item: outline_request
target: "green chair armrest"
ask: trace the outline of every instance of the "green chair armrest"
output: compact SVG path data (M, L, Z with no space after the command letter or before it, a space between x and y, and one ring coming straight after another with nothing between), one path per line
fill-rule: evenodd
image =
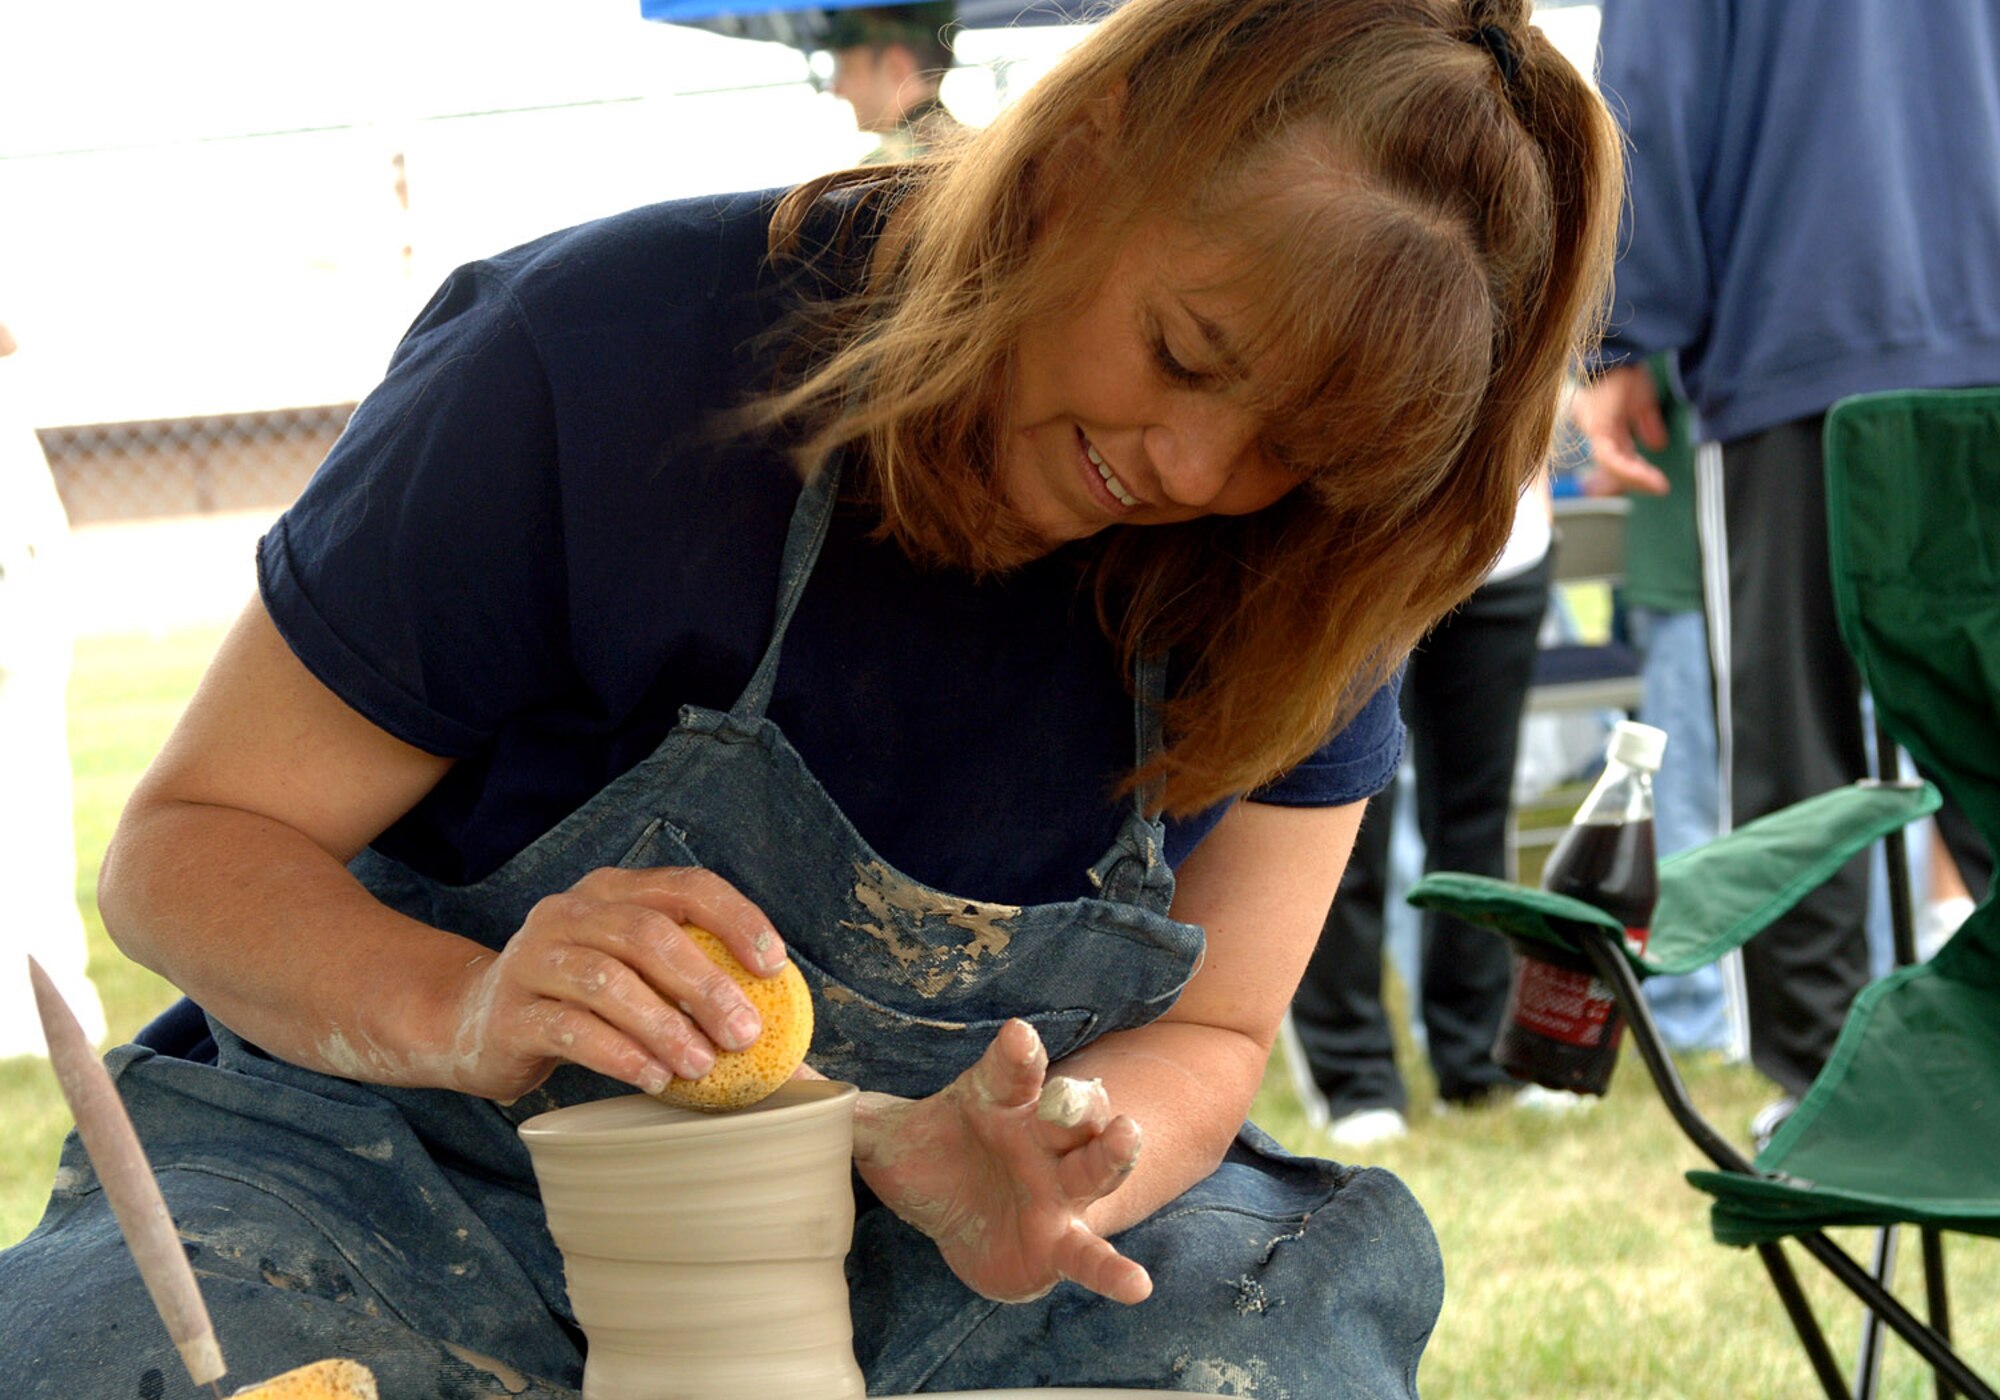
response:
M1424 876L1408 893L1408 901L1418 908L1438 910L1491 929L1518 943L1538 944L1568 954L1572 960L1586 957L1577 935L1580 926L1596 926L1622 936L1623 928L1617 919L1592 905L1571 897L1492 878L1453 872L1440 872ZM1643 963L1633 963L1644 974Z
M1670 857L1661 863L1660 895L1643 964L1654 973L1672 976L1706 966L1771 924L1872 842L1938 809L1940 795L1929 783L1899 784L1858 783L1815 796L1753 821L1724 837Z
M1873 841L1937 809L1940 797L1931 785L1858 783L1799 802L1661 863L1659 898L1645 954L1626 953L1640 977L1684 973L1711 963L1773 922ZM1542 945L1581 959L1580 926L1623 933L1617 919L1579 900L1510 882L1454 872L1425 875L1407 895L1411 905L1450 914L1495 931L1520 944Z

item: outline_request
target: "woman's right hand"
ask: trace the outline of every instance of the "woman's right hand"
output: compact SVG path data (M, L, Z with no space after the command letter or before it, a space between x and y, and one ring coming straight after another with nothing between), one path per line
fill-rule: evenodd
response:
M760 1018L737 984L685 934L690 923L717 935L750 972L768 975L783 967L786 949L772 924L752 902L713 872L691 868L600 869L537 904L501 951L471 958L457 1002L452 1048L454 1088L507 1103L537 1088L560 1063L574 1063L655 1094L673 1079L697 1079L712 1067L717 1049L742 1050L760 1034Z

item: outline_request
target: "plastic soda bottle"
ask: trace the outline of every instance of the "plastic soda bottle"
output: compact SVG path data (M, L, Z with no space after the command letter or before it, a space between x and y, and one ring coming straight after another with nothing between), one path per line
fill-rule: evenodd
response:
M1542 887L1594 905L1618 919L1634 952L1644 948L1658 891L1652 777L1660 765L1667 737L1659 728L1628 721L1616 723L1608 742L1604 768L1544 867ZM1493 1050L1495 1061L1512 1076L1554 1089L1597 1095L1605 1093L1615 1067L1624 1021L1610 989L1598 978L1587 960L1547 945L1515 942L1508 1008Z

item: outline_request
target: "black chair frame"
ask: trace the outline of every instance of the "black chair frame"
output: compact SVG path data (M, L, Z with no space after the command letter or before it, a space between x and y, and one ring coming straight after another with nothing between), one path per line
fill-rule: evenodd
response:
M1937 1399L2000 1400L2000 1392L1974 1372L1950 1341L1948 1288L1941 1231L1925 1226L1920 1231L1928 1322L1915 1316L1886 1286L1895 1259L1895 1226L1879 1231L1871 1268L1865 1268L1822 1231L1801 1232L1791 1238L1858 1299L1866 1311L1853 1388L1842 1373L1780 1241L1754 1245L1828 1400L1873 1400L1879 1379L1880 1329L1885 1325L1905 1340L1934 1371ZM1612 991L1632 1033L1634 1045L1668 1111L1685 1135L1721 1171L1755 1176L1762 1173L1699 1112L1687 1090L1643 994L1638 976L1608 930L1580 924L1572 926L1600 977ZM1917 961L1912 898L1908 880L1905 837L1900 830L1884 838L1889 875L1890 908L1898 966ZM1875 736L1879 772L1895 772L1897 745L1878 723Z

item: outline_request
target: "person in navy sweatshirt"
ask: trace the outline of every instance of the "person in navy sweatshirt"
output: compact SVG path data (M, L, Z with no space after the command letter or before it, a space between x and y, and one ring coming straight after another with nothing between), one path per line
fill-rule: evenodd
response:
M1865 773L1858 675L1838 636L1827 562L1821 436L1823 415L1838 398L1860 392L2000 383L2000 6L1984 3L1910 7L1900 0L1604 0L1600 86L1629 135L1630 202L1607 339L1574 411L1601 464L1633 491L1664 492L1665 480L1632 449L1666 442L1646 355L1678 351L1681 376L1702 423L1697 475L1711 627L1719 641L1717 683L1725 810L1737 824ZM1824 1064L1851 998L1867 976L1865 859L1861 858L1745 949L1753 1062L1794 1096ZM1961 844L1960 865L1990 868L1990 853Z

